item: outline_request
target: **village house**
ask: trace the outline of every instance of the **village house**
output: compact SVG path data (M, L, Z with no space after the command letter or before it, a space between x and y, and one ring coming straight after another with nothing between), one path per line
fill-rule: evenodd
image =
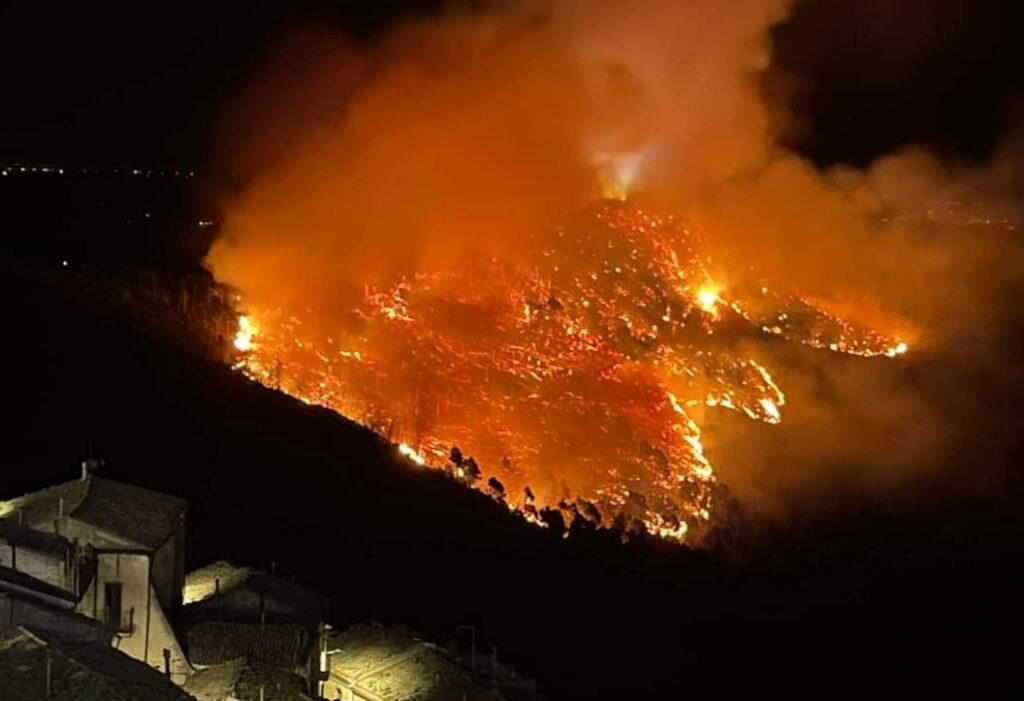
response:
M184 582L186 501L104 478L96 473L102 463L96 459L84 462L80 478L0 503L0 590L5 596L0 632L24 621L47 621L82 628L73 617L48 615L60 612L71 613L97 621L111 634L112 645L130 656L163 672L181 685L193 671L171 623L180 608Z
M186 603L181 618L191 661L198 670L185 687L201 701L223 701L227 699L274 701L300 701L318 697L326 675L324 663L325 627L323 622L329 610L329 601L317 592L271 573L219 561L187 575L184 597Z

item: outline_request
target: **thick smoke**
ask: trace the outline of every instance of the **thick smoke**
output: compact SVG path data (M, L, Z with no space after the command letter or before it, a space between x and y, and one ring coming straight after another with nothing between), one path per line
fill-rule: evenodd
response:
M243 124L239 162L252 169L246 190L225 205L224 233L209 253L208 264L219 279L240 289L252 308L314 309L328 324L371 285L385 286L420 270L463 265L489 258L516 259L528 234L547 229L603 192L618 191L692 222L712 256L716 279L725 287L765 282L814 299L827 308L910 341L913 353L907 360L838 360L826 352L778 355L772 368L790 397L781 427L737 426L729 418L706 439L724 484L748 500L771 504L777 488L814 482L818 475L859 474L872 485L904 480L950 446L949 416L911 376L914 356L942 349L976 354L998 346L1003 295L1014 271L1007 223L1015 218L1012 146L987 169L946 164L921 149L890 155L864 170L838 168L823 172L776 143L786 115L763 97L762 76L770 61L769 28L786 17L790 1L561 1L519 3L403 23L369 48L355 49L342 38L320 36L295 41L234 113Z

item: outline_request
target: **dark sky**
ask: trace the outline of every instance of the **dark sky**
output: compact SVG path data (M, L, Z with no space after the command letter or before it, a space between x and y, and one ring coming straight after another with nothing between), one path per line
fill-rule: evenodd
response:
M8 3L0 11L0 161L22 160L104 165L202 168L209 165L211 131L224 106L285 36L306 26L332 27L366 41L404 13L428 11L440 4L434 0L295 0L275 3L67 3ZM813 0L801 4L790 22L776 31L776 63L800 78L791 104L803 128L791 141L820 163L842 161L862 163L905 142L926 141L964 158L985 158L1002 132L1011 98L1024 88L1024 51L1020 40L1019 3L972 0Z

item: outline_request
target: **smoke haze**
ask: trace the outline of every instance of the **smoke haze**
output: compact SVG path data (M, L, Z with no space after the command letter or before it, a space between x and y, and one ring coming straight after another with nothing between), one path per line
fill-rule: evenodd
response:
M367 48L319 31L296 36L233 110L234 157L250 178L243 193L226 203L223 232L206 261L219 280L240 289L247 309L311 310L325 329L340 323L368 287L386 288L420 271L452 268L490 259L528 261L524 243L605 193L625 194L657 211L677 213L697 232L722 290L764 283L814 300L828 310L910 342L907 359L840 359L826 351L781 351L772 344L753 344L789 397L780 428L716 419L708 408L706 442L724 486L745 502L773 508L781 492L842 472L873 489L900 482L933 467L959 437L947 407L915 372L916 359L940 353L980 358L1000 353L1007 293L1016 283L1017 145L1010 140L988 167L948 163L918 147L886 156L864 169L841 167L822 170L778 143L789 117L763 87L771 58L770 29L788 16L792 2L584 1L507 3L405 22Z

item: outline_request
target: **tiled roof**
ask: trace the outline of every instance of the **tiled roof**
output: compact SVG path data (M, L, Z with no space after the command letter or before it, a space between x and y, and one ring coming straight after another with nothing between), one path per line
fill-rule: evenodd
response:
M20 524L13 520L6 518L0 518L0 538L12 544L63 557L71 547L70 541L59 535L38 530Z
M6 701L37 701L45 698L47 657L51 665L51 698L79 701L194 701L194 697L187 694L154 669L104 644L65 637L19 627L0 635L0 697Z
M246 664L246 659L239 659L199 669L185 682L183 689L200 701L223 701L233 694L238 680Z
M139 487L91 475L81 479L77 479L0 503L0 517L29 527L51 522L63 513L96 526L144 547L155 548L162 544L175 529L188 504L184 500Z
M62 588L36 578L23 572L9 568L5 566L0 566L0 590L18 591L23 590L66 601L72 604L78 602L78 597L73 593Z
M215 598L218 593L223 596L240 589L246 589L279 602L300 612L296 618L307 619L317 623L325 617L329 610L329 600L318 592L312 589L256 569L237 566L225 561L219 561L186 575L184 602L194 606ZM195 610L208 611L215 602L211 601L210 605L202 606Z
M260 697L260 689L262 686L264 701L312 701L304 693L305 683L302 677L290 671L253 663L248 663L244 667L235 687L233 694L236 698L257 701Z
M256 700L261 698L261 688L263 701L309 701L309 697L305 695L305 683L302 677L295 673L265 665L255 664L243 658L198 670L185 684L184 689L199 701L225 701L229 699Z
M205 622L192 627L187 634L189 658L192 663L200 665L215 665L244 657L255 663L263 663L289 669L303 665L302 655L308 641L308 635L302 627L290 625L270 625Z
M59 517L62 507L65 515L81 502L86 490L87 481L76 479L5 501L0 502L0 516L30 526L51 521Z
M88 487L84 499L70 514L74 517L148 547L155 548L162 544L177 527L180 518L187 508L187 502L181 499L139 487L92 476L87 479Z
M0 591L0 607L11 613L10 625L25 625L41 631L52 631L60 635L104 642L110 645L115 633L100 621L77 612L67 606L55 605L30 594L14 591Z

